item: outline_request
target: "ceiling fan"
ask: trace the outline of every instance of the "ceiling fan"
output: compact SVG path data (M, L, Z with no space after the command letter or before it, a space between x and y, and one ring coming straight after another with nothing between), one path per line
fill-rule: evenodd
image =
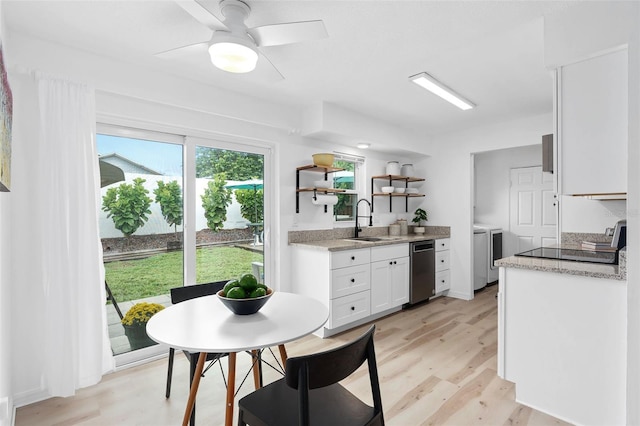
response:
M170 57L187 53L197 52L208 49L212 62L217 68L234 73L246 73L254 70L259 59L267 65L275 70L280 78L285 78L260 49L264 47L283 45L324 38L328 35L322 20L305 21L266 25L248 28L244 22L251 12L249 5L242 0L221 0L219 4L224 20L220 20L196 0L182 1L175 2L201 23L213 31L212 36L210 40L169 50L155 54L160 57Z

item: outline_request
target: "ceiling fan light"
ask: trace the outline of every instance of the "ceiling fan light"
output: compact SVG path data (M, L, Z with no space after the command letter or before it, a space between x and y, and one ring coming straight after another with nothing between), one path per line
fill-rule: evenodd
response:
M210 45L209 52L212 62L217 68L234 73L245 73L253 71L257 65L258 55L256 50L249 46L234 42L217 42Z

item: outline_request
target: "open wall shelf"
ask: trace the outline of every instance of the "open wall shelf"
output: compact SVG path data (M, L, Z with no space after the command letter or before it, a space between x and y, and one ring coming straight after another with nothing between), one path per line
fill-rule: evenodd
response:
M409 198L425 197L425 194L413 193L391 193L373 192L374 188L374 181L379 180L384 180L388 182L388 186L393 186L393 182L404 182L405 192L408 187L410 182L422 182L426 180L424 178L395 175L381 175L377 176L372 176L371 181L372 213L374 209L374 204L373 202L375 197L389 197L389 210L391 213L393 206L393 198L400 197L405 199L405 211L408 212L408 202Z
M300 188L300 171L320 173L324 174L324 179L327 180L329 173L332 173L345 170L342 168L329 167L313 165L304 165L306 166L301 166L296 169L296 213L299 213L299 194L305 192L313 192L313 196L315 197L317 193L329 194L330 193L337 193L352 194L350 193L346 193L346 189L326 188L308 187ZM326 204L324 208L325 214L328 210Z

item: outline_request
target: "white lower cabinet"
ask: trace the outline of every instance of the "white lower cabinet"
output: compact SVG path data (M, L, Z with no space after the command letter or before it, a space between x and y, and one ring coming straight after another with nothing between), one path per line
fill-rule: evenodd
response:
M369 316L370 314L370 290L361 292L331 300L330 305L330 318L328 322L328 328L336 328Z
M297 246L292 249L292 290L296 293L313 297L326 304L329 310L329 319L323 328L315 333L322 337L326 337L349 328L350 323L354 326L371 319L376 315L381 316L399 309L409 300L409 251L407 243L333 252Z
M373 314L384 311L391 308L399 306L409 301L409 266L408 245L399 245L397 246L390 246L376 247L372 248L371 279L371 313Z
M450 239L437 239L435 245L436 249L435 260L436 265L435 266L436 270L435 275L435 293L438 294L450 289L450 256L449 245Z

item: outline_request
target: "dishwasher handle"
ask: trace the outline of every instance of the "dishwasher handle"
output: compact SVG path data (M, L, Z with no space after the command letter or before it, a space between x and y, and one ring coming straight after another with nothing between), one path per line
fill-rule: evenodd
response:
M435 245L435 241L433 240L429 240L424 242L418 243L413 243L412 246L412 252L416 253L419 252L429 251L434 250Z

